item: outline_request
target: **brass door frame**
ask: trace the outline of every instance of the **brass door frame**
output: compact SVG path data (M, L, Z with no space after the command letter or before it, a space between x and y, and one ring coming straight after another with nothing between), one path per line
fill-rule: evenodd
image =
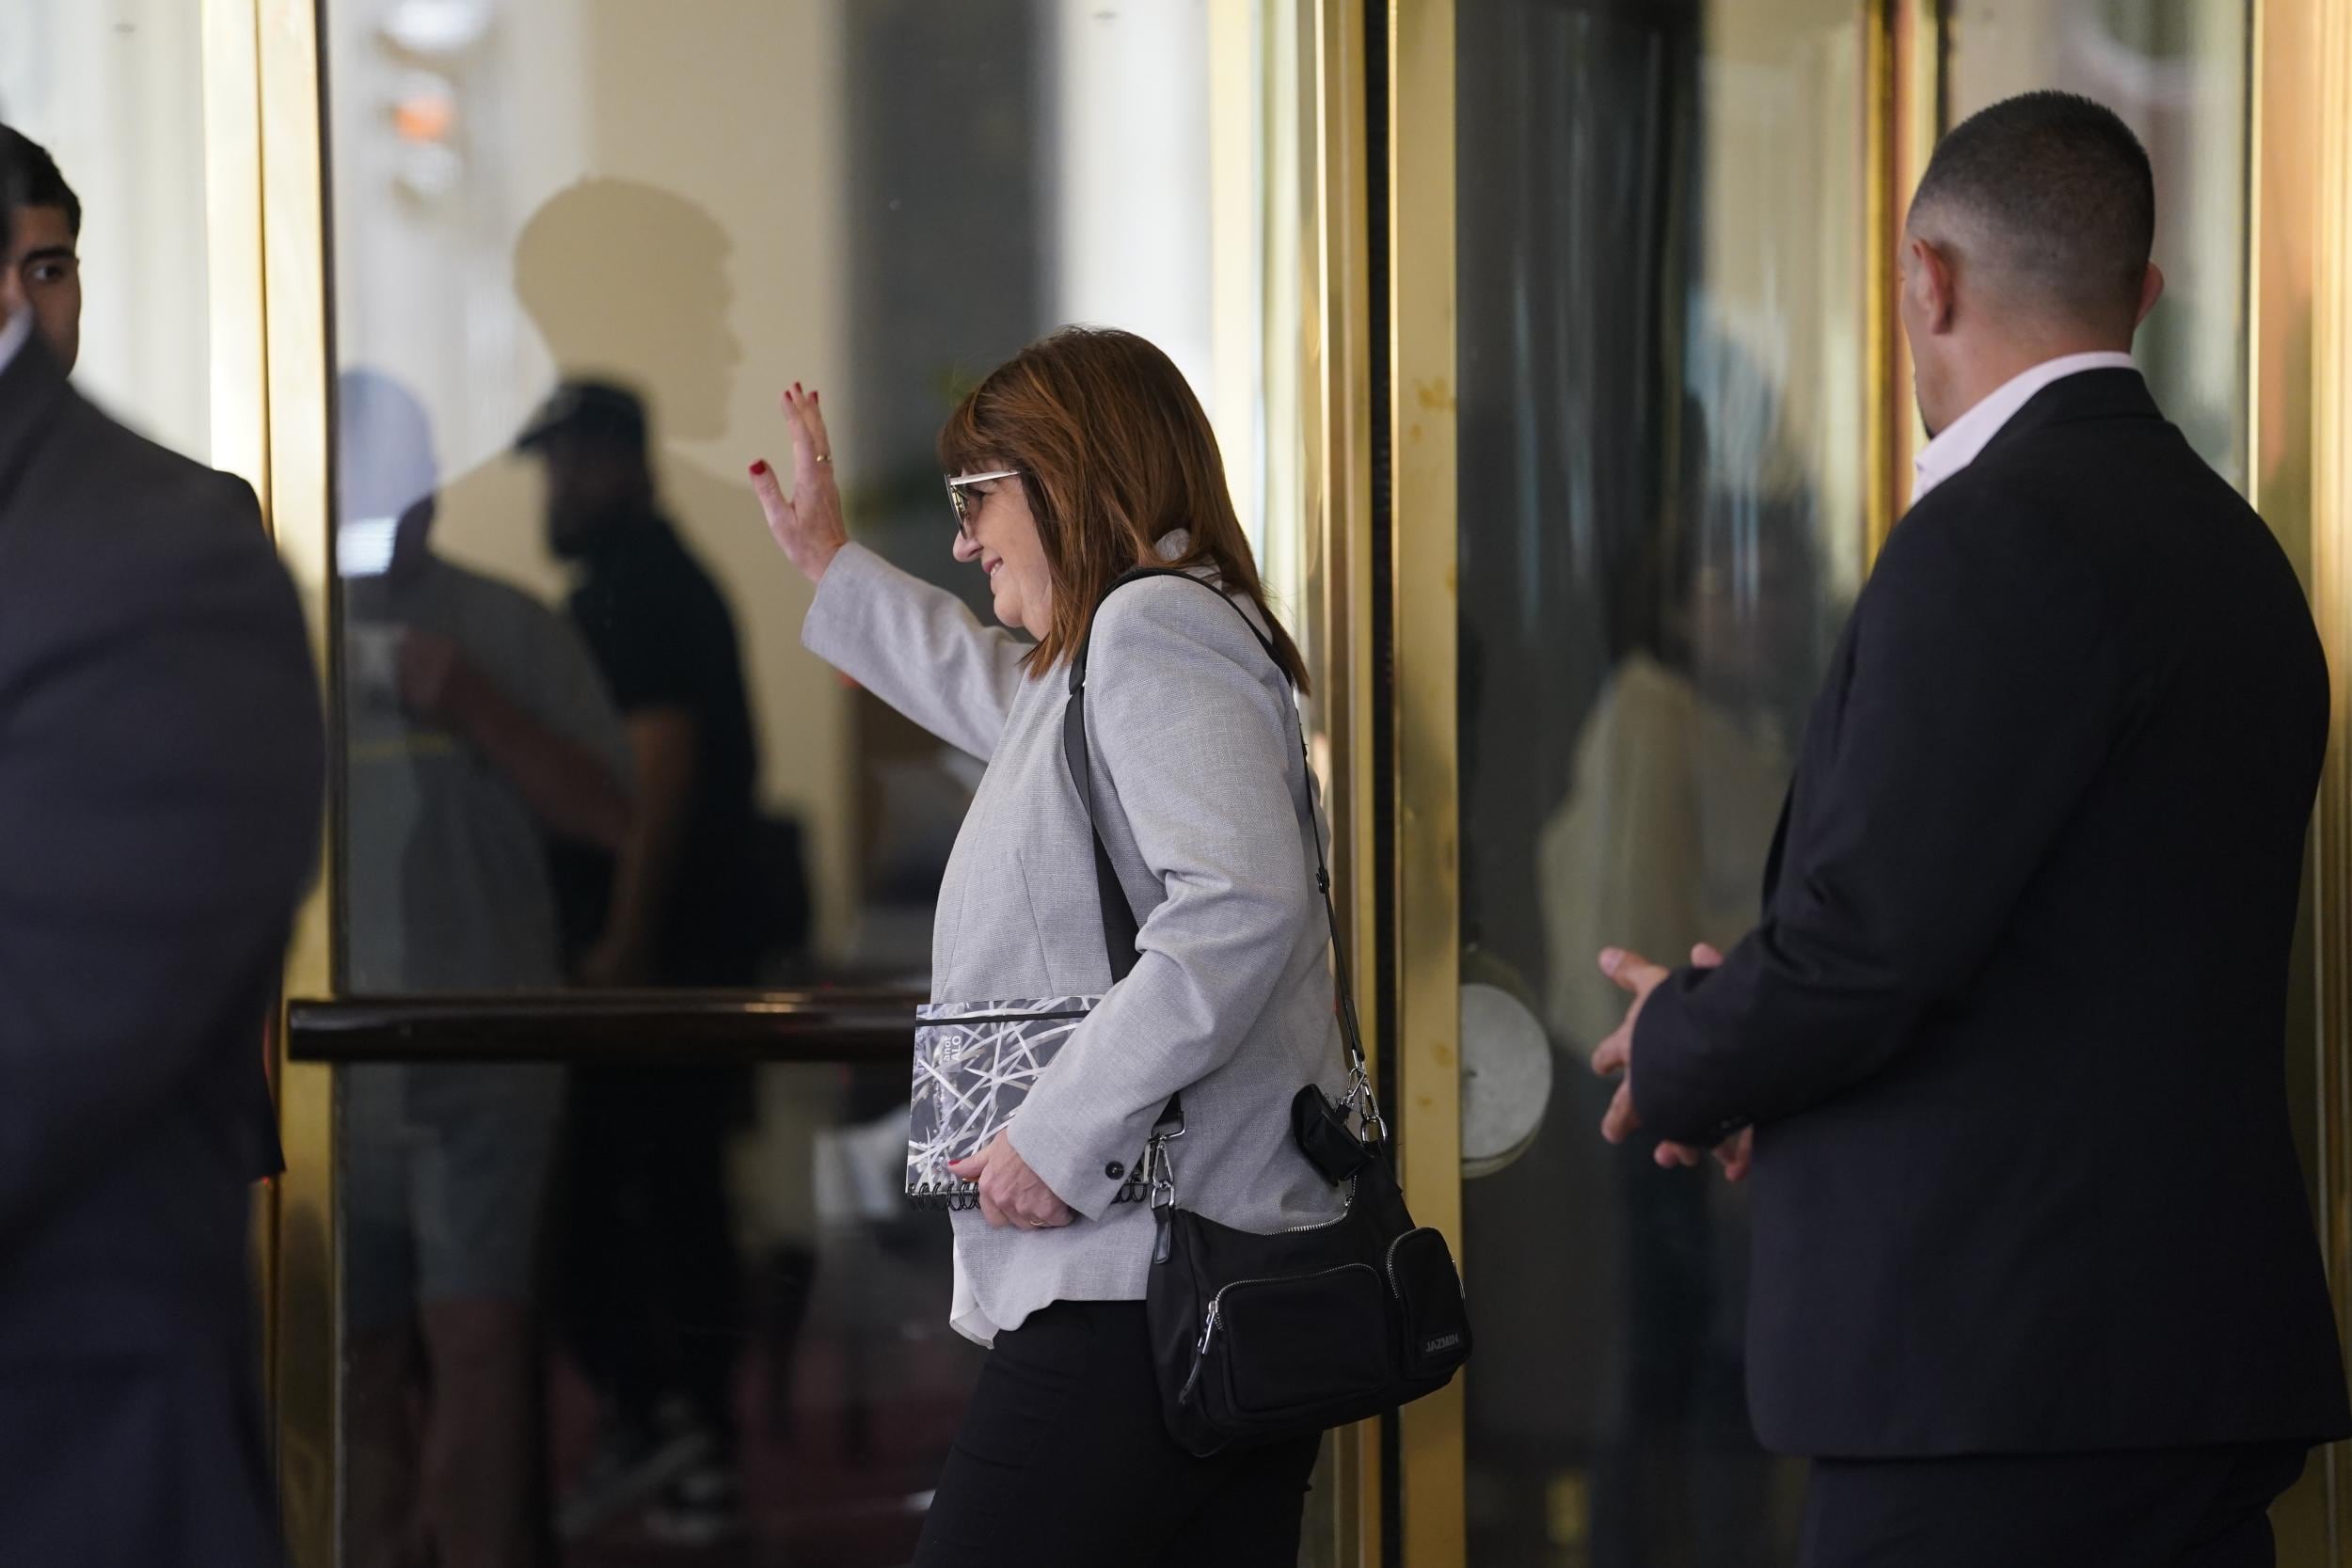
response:
M1461 1257L1459 999L1457 451L1455 233L1455 8L1453 0L1399 0L1388 9L1389 424L1391 470L1390 532L1392 700L1396 1011L1392 1032L1401 1177L1417 1222L1439 1228ZM1397 1479L1403 1560L1413 1568L1460 1564L1466 1553L1464 1383L1460 1380L1401 1412Z
M325 261L314 17L298 0L200 0L213 464L248 481L300 593L321 676L334 668L326 630ZM273 1077L288 1168L257 1203L257 1247L264 1334L264 1384L273 1411L281 1511L295 1562L331 1562L334 1319L323 1289L331 1244L325 1184L331 1131L326 1069L287 1061L282 1015L272 1034ZM284 976L289 993L326 986L334 866L323 850L322 874L298 915Z
M2352 1340L2352 972L2344 933L2352 910L2352 11L2340 4L2322 7L2319 111L2315 121L2319 168L2314 377L2312 396L2315 537L2325 543L2321 625L2336 673L2332 685L2333 719L2317 846L2324 870L2325 913L2319 925L2323 997L2318 1041L2321 1219L2341 1340ZM2338 1444L2326 1456L2329 1555L2344 1561L2352 1523L2346 1521L2347 1452Z
M331 632L330 379L327 296L329 233L326 230L320 41L314 0L243 0L256 10L268 421L266 504L282 556L294 578L311 630L313 654L329 695L330 752L340 752L340 721L332 705L342 653ZM332 1191L334 1125L332 1069L292 1059L281 1017L278 1059L279 1123L287 1167L278 1183L270 1272L270 1359L281 1514L291 1560L301 1568L324 1568L336 1560L340 1496L336 1409L341 1354ZM341 875L340 789L331 800L321 875L298 918L284 977L288 996L332 995L332 914Z
M2249 471L2255 506L2297 553L2331 670L2330 734L2309 850L2313 916L2312 1079L2315 1090L2317 1216L2341 1338L2352 1343L2352 9L2328 0L2256 0L2253 16L2249 233ZM2342 1563L2352 1549L2352 1452L2336 1444L2319 1457L2325 1561Z
M1924 438L1912 392L1910 353L1896 312L1894 261L1911 195L1926 166L1946 115L1947 0L1876 0L1867 11L1868 40L1865 64L1866 237L1866 418L1870 437L1866 451L1866 543L1871 560L1908 504L1914 456Z
M1299 98L1311 108L1312 181L1301 211L1302 430L1311 449L1305 459L1308 568L1304 610L1316 695L1307 710L1328 803L1339 913L1375 1070L1386 1038L1371 990L1378 967L1380 889L1375 881L1376 820L1375 746L1377 691L1373 643L1373 423L1369 292L1373 238L1367 214L1368 123L1365 8L1361 0L1305 0L1297 21L1312 39ZM1328 1501L1334 1565L1369 1568L1382 1560L1383 1465L1381 1423L1375 1419L1333 1434L1328 1465L1334 1495Z

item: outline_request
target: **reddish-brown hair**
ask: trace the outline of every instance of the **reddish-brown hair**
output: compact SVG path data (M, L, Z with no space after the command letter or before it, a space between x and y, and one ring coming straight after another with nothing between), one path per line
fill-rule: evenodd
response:
M1051 628L1029 656L1033 668L1052 668L1071 658L1085 641L1095 608L1120 576L1138 565L1213 566L1226 593L1247 598L1264 615L1277 661L1303 693L1308 684L1302 657L1267 605L1251 550L1234 510L1212 426L1184 375L1161 350L1139 336L1112 328L1065 327L1030 345L991 373L951 414L939 436L939 459L950 474L1005 467L1018 470L1051 574L1054 595ZM1165 536L1181 529L1190 535L1183 553L1164 560L1156 546Z

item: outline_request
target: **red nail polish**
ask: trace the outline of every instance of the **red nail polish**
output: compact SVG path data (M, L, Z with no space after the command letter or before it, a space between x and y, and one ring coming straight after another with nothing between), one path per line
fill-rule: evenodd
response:
M751 464L750 469L751 475L757 476L765 474L768 470L769 466L765 460L758 460Z

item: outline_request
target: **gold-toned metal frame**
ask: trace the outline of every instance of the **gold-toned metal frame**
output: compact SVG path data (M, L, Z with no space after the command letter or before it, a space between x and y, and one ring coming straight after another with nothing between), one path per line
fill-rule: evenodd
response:
M260 129L269 516L309 616L317 668L331 680L340 656L328 632L332 583L329 492L328 236L324 179L326 135L315 0L242 0L255 9ZM334 1302L333 1077L329 1068L288 1060L281 1046L278 1083L280 1133L288 1166L278 1183L270 1285L271 1356L281 1512L291 1559L297 1568L326 1568L337 1560L340 1323ZM341 802L333 804L322 875L300 913L286 972L286 991L294 996L332 994L332 911L338 868L331 823Z
M1388 8L1389 408L1375 412L1390 425L1391 693L1394 939L1399 997L1389 1042L1395 1054L1400 1173L1417 1221L1439 1228L1461 1256L1459 994L1457 451L1455 211L1455 8L1453 0L1395 0ZM1401 1411L1397 1481L1403 1560L1413 1568L1461 1564L1466 1554L1464 1385L1459 1381Z
M2352 9L2335 0L2255 0L2250 61L2248 244L2248 468L2252 499L2298 561L2331 668L2331 729L2310 843L2312 1037L2289 1045L2307 1053L2312 1103L2315 1207L2341 1338L2352 1343ZM2339 1444L2320 1453L2301 1486L2276 1512L2282 1562L2337 1564L2352 1560L2352 1456Z
M262 284L262 202L259 132L258 50L251 0L205 0L199 20L206 237L207 314L211 462L250 483L267 514L267 476L264 295ZM261 1273L264 1361L275 1337L272 1303L278 1188L273 1183L260 1190L253 1207L253 1252ZM275 1085L275 1038L262 1043L271 1056Z
M323 674L333 667L326 618L329 575L326 491L326 244L315 20L308 0L201 0L212 461L251 483L306 607L315 664ZM264 1333L264 1384L272 1411L281 1513L293 1561L304 1568L334 1561L336 1323L331 1299L331 1215L326 1199L333 1130L329 1072L286 1060L282 1021L273 1032L273 1078L288 1169L261 1195L255 1225ZM327 990L333 866L322 851L324 871L298 916L284 977L288 992Z
M1912 367L1897 312L1895 260L1909 204L1945 118L1946 0L1871 0L1866 14L1864 161L1866 178L1864 372L1866 423L1865 546L1872 561L1908 503L1914 457L1923 437L1911 388Z
M2314 207L2312 410L2312 530L2319 623L2334 669L2330 742L2315 835L2320 871L2318 940L2323 990L2316 1042L2322 1231L2342 1339L2352 1340L2352 946L2345 932L2352 920L2352 7L2320 4L2317 21L2317 114L2304 128L2312 139L2318 186ZM2326 1453L2328 1549L2332 1561L2345 1561L2352 1522L2346 1519L2347 1452L2340 1444ZM2276 130L2290 135L2296 127L2281 120ZM2270 106L2259 108L2268 129Z
M1302 0L1301 98L1311 109L1311 179L1302 182L1301 226L1302 430L1311 449L1302 467L1306 482L1308 641L1317 658L1311 720L1327 777L1343 933L1359 992L1376 973L1379 890L1375 880L1375 707L1378 700L1372 652L1372 426L1369 288L1372 237L1368 218L1365 8L1359 0ZM1332 1435L1328 1459L1330 1539L1333 1563L1366 1568L1381 1560L1382 1454L1378 1421L1368 1421ZM1366 1047L1376 1057L1385 1047L1376 1026ZM1358 998L1371 1017L1369 995Z

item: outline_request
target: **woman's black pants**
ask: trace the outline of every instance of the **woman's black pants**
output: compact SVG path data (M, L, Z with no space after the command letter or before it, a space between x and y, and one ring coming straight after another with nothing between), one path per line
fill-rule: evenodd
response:
M1216 1568L1295 1568L1305 1499L1320 1444L1320 1434L1197 1459L1183 1451L1165 1432L1141 1302L1057 1302L995 1339L944 1469L915 1559L915 1568L1038 1568L1211 1564Z

